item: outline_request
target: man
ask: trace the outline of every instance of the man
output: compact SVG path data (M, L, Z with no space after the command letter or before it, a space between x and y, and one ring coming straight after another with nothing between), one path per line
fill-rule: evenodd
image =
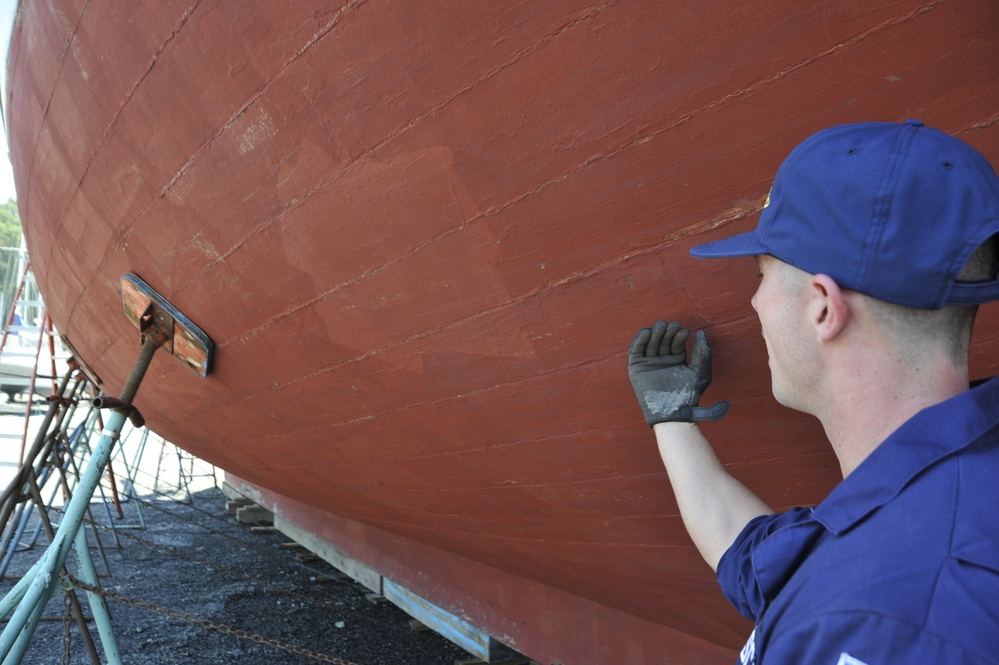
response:
M753 256L758 263L762 280L751 302L759 317L769 356L773 393L780 403L818 417L839 461L844 479L820 505L778 514L724 470L695 423L724 417L729 404L697 405L711 378L710 351L703 331L695 335L687 361L688 333L678 324L659 323L638 333L629 352L629 374L648 423L652 426L687 530L704 558L715 569L725 596L757 626L739 657L743 663L789 663L841 665L999 663L999 378L969 388L967 357L976 305L999 298L994 235L999 233L999 180L983 157L966 144L918 122L839 125L812 136L793 151L781 166L756 230L692 249L697 257Z

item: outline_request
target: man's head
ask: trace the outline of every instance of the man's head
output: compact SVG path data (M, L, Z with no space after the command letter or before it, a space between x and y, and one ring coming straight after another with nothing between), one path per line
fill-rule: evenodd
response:
M870 123L837 126L814 135L797 147L781 166L756 230L692 249L697 257L757 256L764 280L752 302L761 319L768 348L776 398L787 405L813 413L824 371L821 335L841 330L829 324L861 319L871 323L908 358L946 356L956 367L965 364L976 304L999 299L994 235L999 234L999 180L987 161L968 144L914 121L903 123ZM836 302L847 304L849 316L835 317Z

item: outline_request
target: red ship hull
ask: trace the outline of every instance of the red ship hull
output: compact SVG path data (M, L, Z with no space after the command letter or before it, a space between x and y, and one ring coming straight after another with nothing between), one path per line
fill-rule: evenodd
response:
M6 97L11 154L32 263L53 320L108 392L118 393L137 351L137 333L122 313L119 278L133 271L204 329L217 344L214 372L201 381L167 358L156 358L136 403L153 430L246 481L263 502L346 553L542 663L730 663L752 626L728 606L686 535L654 445L628 385L623 354L636 328L665 317L711 331L716 379L706 400L730 399L730 416L705 428L724 463L775 507L819 502L838 479L838 467L815 421L779 407L770 396L766 352L749 301L755 286L753 262L693 260L690 246L752 227L780 161L805 135L839 122L916 118L962 137L999 162L999 8L992 0L726 3L547 2L327 3L22 1L11 44ZM995 373L996 309L985 306L973 350L973 375Z

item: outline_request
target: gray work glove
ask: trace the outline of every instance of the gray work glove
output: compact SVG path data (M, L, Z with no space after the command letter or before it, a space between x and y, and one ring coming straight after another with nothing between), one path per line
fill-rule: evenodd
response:
M700 398L712 380L710 349L703 331L696 332L691 351L691 362L687 364L686 347L690 332L678 324L659 321L652 327L640 330L630 346L628 362L629 376L649 427L661 422L681 422L714 421L721 419L729 410L729 403L723 400L711 407L697 407Z

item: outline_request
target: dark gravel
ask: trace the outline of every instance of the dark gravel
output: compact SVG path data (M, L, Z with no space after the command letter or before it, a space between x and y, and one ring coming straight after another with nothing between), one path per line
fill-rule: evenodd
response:
M115 546L111 532L99 529L111 575L100 580L105 589L170 610L304 648L344 662L362 665L449 665L470 655L434 632L413 630L409 616L389 603L375 605L366 598L367 588L337 575L336 570L319 560L308 560L303 549L280 547L289 540L278 532L251 529L225 514L226 496L214 486L196 493L190 505L155 494L139 498L147 528L119 531L120 546ZM153 665L206 663L260 665L330 662L293 653L174 616L154 612L119 601L111 601L114 629L126 665ZM63 596L56 595L45 614L59 620L40 623L24 663L50 665L64 663ZM1 587L4 593L14 584L11 578L28 569L41 553L39 548L18 553ZM74 665L90 663L75 623L70 626L70 662ZM125 504L125 518L114 520L120 524L136 523L136 501ZM108 523L102 507L93 510L99 522ZM99 554L93 550L98 569L103 569Z

